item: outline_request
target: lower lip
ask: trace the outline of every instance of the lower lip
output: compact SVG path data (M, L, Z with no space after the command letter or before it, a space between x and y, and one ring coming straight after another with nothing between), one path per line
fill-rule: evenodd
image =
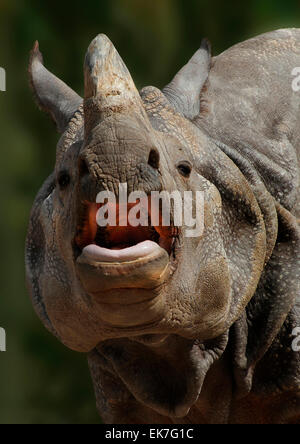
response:
M103 298L111 289L124 289L128 288L151 289L158 288L167 278L170 274L170 257L166 250L154 242L146 241L133 247L120 250L110 250L92 245L86 247L76 261L77 271L84 288L87 293ZM121 298L120 304L128 304L129 298Z
M118 263L129 262L144 258L151 255L161 248L158 244L152 241L147 240L137 244L131 247L116 250L108 249L98 246L94 244L89 245L83 249L83 253L87 259L95 262L110 263Z

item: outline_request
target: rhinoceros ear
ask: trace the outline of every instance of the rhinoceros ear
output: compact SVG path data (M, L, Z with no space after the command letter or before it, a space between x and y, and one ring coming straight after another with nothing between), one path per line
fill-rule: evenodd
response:
M32 88L38 105L40 109L49 113L56 124L57 128L60 133L64 132L67 126L69 121L77 110L82 102L82 98L64 83L44 67L42 54L39 50L39 44L36 42L31 53L29 65L29 70L30 84Z
M203 38L200 48L183 68L177 73L173 79L163 90L163 92L174 108L186 118L191 119L195 118L200 113L200 93L207 79L209 73L211 62L211 47L209 41Z

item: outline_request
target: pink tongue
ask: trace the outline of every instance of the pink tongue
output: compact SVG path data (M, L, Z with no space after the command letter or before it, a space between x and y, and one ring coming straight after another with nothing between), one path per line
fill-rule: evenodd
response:
M108 249L98 246L94 244L89 245L83 249L83 253L88 259L93 260L99 262L122 262L131 261L145 257L151 254L155 251L161 247L158 244L152 241L147 240L130 247L116 250Z

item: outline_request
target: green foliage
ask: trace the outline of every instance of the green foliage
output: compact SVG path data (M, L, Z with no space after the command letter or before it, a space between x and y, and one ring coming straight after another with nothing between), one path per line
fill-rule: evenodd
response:
M68 350L47 332L33 312L24 283L24 242L30 209L36 192L54 165L57 136L54 128L47 118L39 112L33 103L27 83L27 69L28 55L35 39L39 40L47 67L64 80L78 92L82 93L83 82L82 67L84 54L90 41L100 32L106 33L114 43L130 70L139 88L150 83L161 88L198 48L202 37L206 36L211 40L215 54L244 39L280 27L300 27L300 13L298 0L250 0L246 3L238 0L92 0L65 2L54 0L0 0L0 65L7 71L7 93L0 92L0 122L1 128L0 193L1 203L0 232L1 252L0 261L1 283L0 310L0 326L5 328L7 333L7 353L0 353L0 423L98 423L99 419L96 412L93 391L85 356Z

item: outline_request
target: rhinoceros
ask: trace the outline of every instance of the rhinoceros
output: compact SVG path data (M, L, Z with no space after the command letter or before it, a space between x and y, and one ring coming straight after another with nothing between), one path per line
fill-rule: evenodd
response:
M300 354L293 345L300 320L299 266L300 262L299 200L300 100L295 74L300 66L300 29L283 29L267 33L238 44L212 58L209 41L203 39L199 50L162 90L150 85L138 91L127 68L109 38L100 33L90 44L84 61L84 99L45 68L37 41L31 53L29 69L30 81L38 106L52 117L61 136L57 146L55 167L36 197L31 214L26 246L26 270L28 286L35 309L45 326L70 349L87 354L99 412L105 423L193 423L197 424L280 423L300 423ZM185 236L186 226L99 226L96 222L97 196L102 192L120 193L120 184L127 184L127 192L143 191L148 197L153 192L198 191L203 194L203 230L200 236Z

